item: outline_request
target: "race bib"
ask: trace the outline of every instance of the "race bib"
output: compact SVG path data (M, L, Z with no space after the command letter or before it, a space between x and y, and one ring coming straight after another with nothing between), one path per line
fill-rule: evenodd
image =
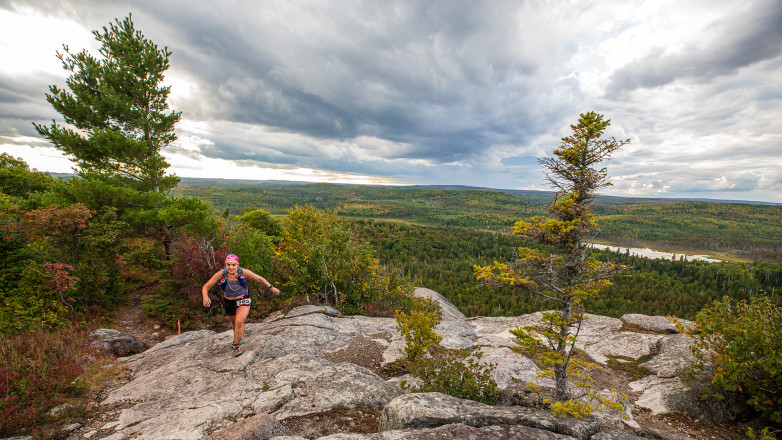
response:
M244 306L250 306L251 302L251 298L244 298L246 299L241 299L236 301L236 305L237 307Z

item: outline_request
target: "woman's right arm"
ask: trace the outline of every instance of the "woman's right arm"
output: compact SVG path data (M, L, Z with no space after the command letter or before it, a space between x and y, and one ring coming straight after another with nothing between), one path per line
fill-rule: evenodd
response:
M207 281L202 288L202 298L204 307L209 307L211 304L211 300L208 295L208 291L215 285L216 285L222 274L222 272L218 272Z

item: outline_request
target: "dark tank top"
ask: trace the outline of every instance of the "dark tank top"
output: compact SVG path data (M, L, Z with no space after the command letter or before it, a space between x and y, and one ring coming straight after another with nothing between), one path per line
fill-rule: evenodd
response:
M225 298L230 299L235 299L247 295L248 291L248 287L243 287L238 280L226 280L227 284L223 293Z

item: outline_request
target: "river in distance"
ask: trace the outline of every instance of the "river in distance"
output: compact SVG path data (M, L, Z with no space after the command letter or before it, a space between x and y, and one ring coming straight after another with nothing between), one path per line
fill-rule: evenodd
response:
M606 249L621 253L627 253L629 249L629 254L635 256L649 258L659 258L671 260L683 258L689 261L696 260L710 262L718 262L722 260L711 258L705 255L689 255L681 253L673 253L658 251L647 248L630 248L618 246L604 245L592 243L588 245L596 249Z

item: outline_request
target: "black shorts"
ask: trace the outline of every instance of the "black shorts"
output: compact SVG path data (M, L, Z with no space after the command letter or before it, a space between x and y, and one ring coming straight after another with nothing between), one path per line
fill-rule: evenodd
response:
M251 303L250 296L244 296L239 298L233 299L228 299L223 296L222 300L225 312L229 316L235 316L238 307L245 306L250 307Z

